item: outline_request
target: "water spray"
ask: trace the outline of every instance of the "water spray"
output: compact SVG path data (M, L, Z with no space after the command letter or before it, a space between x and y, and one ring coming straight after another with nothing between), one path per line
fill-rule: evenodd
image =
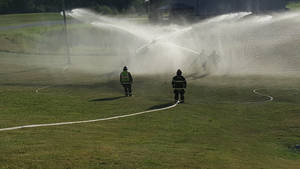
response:
M184 26L174 25L158 25L135 23L126 19L99 15L84 9L76 9L66 13L75 19L91 25L95 31L100 30L98 36L101 36L101 42L98 40L92 40L97 44L107 44L112 54L105 58L100 58L110 62L110 67L113 68L124 64L128 65L134 74L160 74L171 73L180 67L184 69L185 74L196 74L200 77L208 73L203 71L203 67L210 67L212 51L216 51L220 57L220 61L215 70L209 72L213 74L263 74L286 73L285 69L296 70L300 62L297 58L300 52L299 48L294 44L300 44L300 32L297 28L300 23L296 16L300 16L300 12L286 12L263 15L253 15L249 12L242 12L222 15L211 18L189 25ZM81 37L86 35L75 35L80 43ZM201 50L205 50L205 57L201 57ZM94 34L90 37L96 39L97 35ZM106 72L111 72L115 70L110 69ZM287 62L290 58L294 62ZM201 61L195 62L199 57ZM106 55L98 57L105 57Z
M66 11L65 4L65 0L62 0L62 10L64 21L64 35L66 50L67 60L66 67L63 69L66 70L69 65L71 65L70 49L68 37L67 24L66 12L65 9Z

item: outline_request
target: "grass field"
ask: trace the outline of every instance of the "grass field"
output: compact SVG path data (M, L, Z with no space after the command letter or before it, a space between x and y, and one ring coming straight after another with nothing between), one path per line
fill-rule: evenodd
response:
M287 6L288 9L295 10L299 10L300 8L300 3L298 2L290 2Z
M13 14L7 15L1 15L0 22L0 26L6 26L13 25L26 24L34 22L49 21L57 20L61 20L62 18L62 16L58 13L35 13L31 14L17 14L11 15Z
M213 77L198 81L190 81L185 103L171 110L111 121L55 127L49 127L1 132L0 154L0 168L6 168L299 168L299 151L295 149L295 145L299 143L299 131L300 93L292 88L299 86L300 79L260 77ZM93 75L68 72L61 76L55 75L51 76L51 69L13 74L2 74L0 101L0 128L22 125L96 119L138 112L161 106L172 102L172 95L168 77L160 79L153 84L154 77L136 77L134 88L134 97L116 99L123 94L117 79L105 81ZM274 96L274 102L263 103L266 98L254 95L251 91L255 88L267 88L259 91ZM56 85L36 93L35 90L46 85ZM290 80L294 82L278 83Z
M0 132L0 169L23 168L101 168L105 169L120 168L188 168L219 169L229 168L254 169L295 169L300 168L300 150L295 147L300 141L300 77L254 76L216 76L196 80L188 79L188 87L186 95L186 103L169 110L115 120L84 124L26 129ZM134 113L166 106L173 102L173 96L170 82L173 75L143 76L134 74L134 97L128 98L119 98L124 95L118 80L118 75L106 75L102 72L90 73L76 70L76 63L64 72L62 66L63 56L59 54L53 55L29 54L37 49L29 45L24 51L19 50L24 42L16 43L12 41L0 41L0 47L11 45L10 51L1 50L0 57L0 128L24 125L96 119ZM0 32L0 40L4 35L17 41L24 38L16 37L17 32L25 32L22 36L30 37L39 36L33 40L41 38L50 31L60 31L61 26L45 27L30 28ZM258 92L275 97L273 102L265 102L268 98L254 94L253 89L260 89ZM42 89L36 94L36 89L49 87ZM80 46L72 50L80 50Z
M62 27L60 25L46 26L37 26L27 27L26 25L35 23L39 23L51 21L62 21L62 16L57 13L41 13L39 14L25 14L5 15L1 15L0 20L0 45L1 43L0 51L17 52L35 52L35 45L42 42L46 40L46 38L42 38L46 34L55 31L62 31ZM2 29L7 28L9 29ZM43 42L46 43L48 42Z
M59 14L47 14L46 14L2 15L0 19L0 23L4 23L0 26L0 52L16 53L31 54L43 54L41 55L50 54L60 54L65 53L65 39L62 18ZM71 52L74 54L82 53L95 55L101 53L110 54L113 52L110 48L111 44L106 44L105 43L106 47L100 47L104 45L99 45L99 42L95 42L100 35L104 42L105 41L113 36L113 33L108 30L100 30L95 28L90 25L79 23L73 20L69 19L68 22L69 23L68 28L69 42L72 48ZM53 20L58 22L51 25L44 24L43 21L53 21ZM36 23L32 27L31 23ZM7 19L11 22L6 22ZM7 29L1 29L2 28L9 28ZM76 45L79 43L81 45Z

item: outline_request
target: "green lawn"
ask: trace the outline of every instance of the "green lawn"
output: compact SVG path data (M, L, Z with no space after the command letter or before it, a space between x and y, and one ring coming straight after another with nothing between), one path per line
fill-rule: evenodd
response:
M300 126L299 122L300 102L300 93L292 88L300 85L300 78L253 77L213 77L195 81L189 80L189 86L186 97L186 102L171 110L116 120L86 124L79 124L67 126L36 128L1 132L0 152L0 168L297 168L300 164L300 152L293 147L300 142ZM9 74L11 72L19 72L27 67L15 66L16 71L10 66L11 70L1 70L0 95L0 128L32 124L95 119L138 112L172 102L172 92L170 86L170 76L162 76L153 83L154 77L147 77L139 76L135 77L134 92L135 97L112 100L113 98L124 95L117 79L103 81L100 77L91 74L75 73L70 70L62 74L50 69ZM252 94L254 88L266 88L259 92L274 96L275 100L269 103L262 103L266 98ZM55 85L36 94L35 89L47 85ZM92 101L111 97L112 101Z
M54 32L58 32L55 34L62 34L59 32L63 32L63 29L61 25L54 25L48 26L42 25L40 26L36 26L20 28L14 28L2 30L0 28L0 51L17 52L36 52L37 44L44 46L48 45L49 47L49 42L45 41L50 38L50 34ZM35 14L25 14L3 15L0 16L0 27L13 26L17 26L25 24L31 24L35 22L56 21L62 21L62 16L58 13L39 13ZM48 38L45 36L47 34Z
M186 95L186 103L179 105L174 109L115 120L84 124L26 129L11 131L0 132L0 169L39 168L43 169L64 168L101 168L105 169L126 168L143 168L152 169L165 168L180 169L184 168L223 169L231 168L252 169L297 169L300 165L300 150L295 149L295 145L300 143L300 91L296 90L300 85L300 77L248 76L218 76L194 80L188 79L188 87ZM134 78L134 97L116 99L124 94L118 80L118 74L103 74L112 70L112 62L116 62L109 48L102 47L94 48L88 40L112 37L112 33L104 30L97 30L85 25L71 26L70 34L81 34L88 32L82 36L80 45L73 43L71 52L79 55L72 55L73 64L67 71L63 71L64 57L62 27L58 25L49 27L35 27L0 32L0 128L34 124L97 119L120 115L129 114L161 107L174 101L170 83L172 75L147 76L137 75L133 72ZM265 102L268 98L253 94L253 89L262 89L258 92L275 97L273 102ZM78 66L84 67L89 68L95 68L89 71L78 70ZM36 94L35 90L45 86L50 86ZM78 54L78 52L99 53L95 55ZM102 59L103 55L111 59Z
M58 13L34 13L30 14L14 14L4 15L0 15L0 26L18 25L31 23L36 22L50 21L57 20L61 20L63 19L61 15Z
M56 24L58 25L54 25L44 26L46 25L27 27L15 29L3 30L0 29L0 52L22 53L39 54L58 54L65 53L65 37L63 25ZM75 23L71 19L72 24L68 25L68 41L70 45L71 49L71 53L99 54L100 53L107 54L111 54L113 51L110 49L112 45L108 44L99 44L98 40L101 38L104 41L112 41L110 37L114 35L111 31L103 29L99 29L87 24Z
M298 2L290 2L289 4L288 2L287 8L291 10L299 10L300 8L300 3Z

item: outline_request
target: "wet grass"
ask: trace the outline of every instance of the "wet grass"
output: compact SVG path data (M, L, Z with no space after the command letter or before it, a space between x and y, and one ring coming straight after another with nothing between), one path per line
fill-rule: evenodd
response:
M49 127L0 132L0 169L17 168L124 168L240 168L246 169L261 168L300 168L300 153L294 146L300 143L300 103L300 92L296 90L300 83L299 77L244 76L222 76L193 80L188 79L188 89L186 95L186 103L170 110L110 121L66 126ZM3 33L10 39L9 43L1 43L0 48L4 45L12 44L7 49L13 51L0 53L0 128L22 125L96 119L139 112L168 105L174 100L170 83L172 75L148 76L134 76L134 98L124 98L122 89L115 74L103 75L79 72L72 67L64 73L58 63L63 63L63 56L19 54L14 51L29 52L34 51L31 45L21 48L27 40L34 36L34 42L50 32L62 30L58 25L44 30L40 28L29 28L7 32L0 32L0 43ZM275 100L271 102L264 102L268 98L252 94L254 88L259 88L261 93L273 96ZM45 86L51 86L36 93L35 90ZM86 47L78 46L80 51ZM47 68L42 66L47 64Z
M175 109L111 121L65 126L40 128L1 132L0 152L0 168L297 168L300 163L299 159L300 155L294 146L300 142L299 107L300 93L293 89L286 89L286 85L282 86L281 79L266 77L211 77L194 81L189 81L185 104L181 104ZM168 76L158 78L141 76L135 77L134 90L134 98L122 98L123 93L117 79L103 81L95 75L68 72L63 75L49 76L46 71L35 71L22 74L28 78L14 79L20 75L1 75L7 80L0 82L0 128L21 125L95 119L133 113L160 107L171 102L173 97ZM252 89L266 87L261 92L274 96L274 102L262 103L266 98L254 95ZM36 88L47 84L56 86L42 90L38 93L34 92ZM292 78L293 82L290 87L297 86L300 80ZM278 85L270 87L266 84L270 82ZM262 83L250 83L258 80ZM249 100L258 102L249 104ZM244 85L236 86L247 81ZM227 82L222 84L217 81Z

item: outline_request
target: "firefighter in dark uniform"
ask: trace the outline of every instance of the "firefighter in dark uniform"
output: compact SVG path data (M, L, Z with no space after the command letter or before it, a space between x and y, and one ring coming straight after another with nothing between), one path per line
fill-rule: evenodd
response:
M120 82L121 84L124 88L125 92L125 96L132 96L132 87L133 79L130 72L128 72L128 68L126 66L123 68L123 72L121 72L120 77Z
M177 72L177 74L174 78L173 76L172 85L174 90L175 98L175 102L178 102L179 100L179 94L180 96L180 103L184 103L184 95L187 84L185 79L182 75L182 71L179 69Z

